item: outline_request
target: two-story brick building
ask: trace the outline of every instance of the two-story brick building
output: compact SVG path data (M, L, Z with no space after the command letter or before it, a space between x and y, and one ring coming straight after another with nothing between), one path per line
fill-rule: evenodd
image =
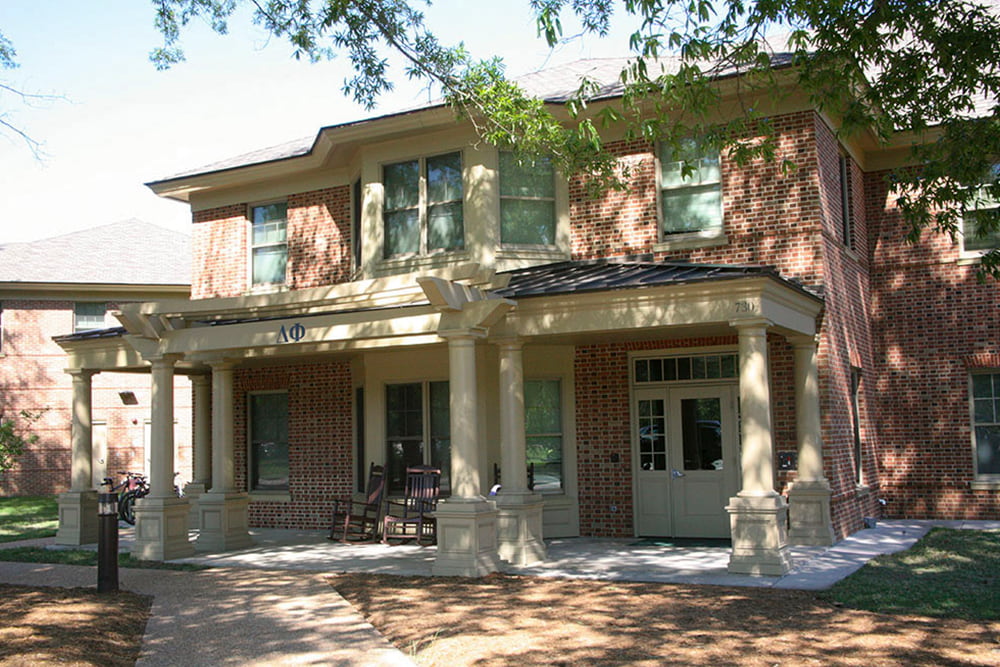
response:
M171 432L156 412L158 390L176 373L195 374L195 478L211 491L197 499L203 549L229 549L248 543L247 526L324 527L333 497L358 489L370 461L387 465L391 490L399 490L405 466L423 462L442 466L447 498L439 505L436 573L475 574L492 571L500 558L520 564L544 557L543 535L731 537L733 572L777 574L788 570L787 543L831 544L882 510L893 516L1000 517L1000 352L997 284L976 282L975 259L983 244L932 237L910 247L883 176L906 159L905 143L881 148L868 136L838 139L835 122L792 93L780 101L759 100L777 133L777 159L740 165L691 141L681 156L657 144L606 136L607 149L629 168L629 189L591 200L581 177L565 178L544 161L526 165L479 141L444 105L326 127L312 137L150 183L157 194L191 203L194 235L193 298L122 307L123 339L62 339L73 367L148 370L154 375L154 474L169 475ZM156 496L141 507L138 552L168 558L192 551L177 521L188 501ZM612 98L621 61L585 61L524 78L525 87L558 106L579 74L606 80ZM504 484L495 499L485 497L497 464ZM197 468L197 451L212 448L212 469Z

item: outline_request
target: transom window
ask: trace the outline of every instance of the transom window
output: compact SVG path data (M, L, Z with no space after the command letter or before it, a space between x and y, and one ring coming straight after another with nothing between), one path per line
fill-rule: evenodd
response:
M252 285L261 285L284 284L286 280L287 250L287 203L281 202L251 207L251 241Z
M677 150L664 144L659 147L662 234L665 240L672 235L688 233L716 234L722 231L722 204L720 159L718 151L710 148L693 139L686 139Z
M991 373L987 374L973 374L971 380L972 388L973 436L975 447L976 470L978 475L1000 476L1000 373Z
M388 492L399 495L405 491L406 468L419 465L431 465L441 469L441 493L446 496L450 491L450 466L451 460L449 386L448 381L436 381L386 385L386 469Z
M534 465L534 492L560 492L563 487L563 437L560 380L552 380L525 380L524 385L525 417L527 456L527 462Z
M250 462L249 483L250 491L285 491L289 489L289 466L288 445L289 417L287 392L252 394L249 398Z
M716 354L712 355L635 359L634 364L634 379L636 383L672 382L681 381L713 379L726 379L738 377L737 354Z
M506 245L555 245L555 190L553 165L548 158L519 161L511 152L499 152L499 163L501 242Z
M384 199L385 257L432 252L442 250L455 250L464 248L463 187L461 152L448 154L385 165L383 169Z
M79 332L99 329L103 329L105 325L106 304L102 303L95 303L81 302L74 305L74 332Z

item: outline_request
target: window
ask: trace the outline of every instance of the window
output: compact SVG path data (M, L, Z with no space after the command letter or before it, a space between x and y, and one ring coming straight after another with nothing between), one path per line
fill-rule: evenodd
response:
M725 354L636 359L634 363L634 378L636 383L669 382L711 379L729 379L738 377L737 354Z
M79 332L99 329L103 329L105 325L105 320L106 304L102 303L76 303L74 307L74 332Z
M962 235L963 250L970 252L988 251L994 248L1000 247L1000 229L995 229L983 236L979 236L977 232L977 223L980 216L987 211L997 212L997 208L991 204L990 208L985 207L979 210L967 212L962 221Z
M561 390L559 380L526 380L524 384L525 415L527 462L534 465L534 492L560 492L563 487L563 452Z
M839 158L839 174L841 194L841 213L840 238L841 242L849 248L853 248L853 196L849 157L842 153Z
M286 279L287 249L287 204L283 202L251 207L252 232L251 237L252 286L284 284Z
M700 233L704 235L716 235L722 233L722 209L720 160L718 151L708 149L693 139L683 141L679 150L675 151L661 143L659 156L662 233L666 240L672 235L688 233Z
M288 422L288 396L286 392L251 394L249 398L250 462L250 471L249 478L251 491L285 491L289 489Z
M419 465L431 465L441 469L441 493L446 496L450 491L450 466L451 462L449 384L445 381L386 385L386 465L387 485L389 493L402 494L405 489L406 467Z
M360 179L354 182L352 186L352 197L353 201L352 216L352 248L355 272L361 268L362 260L362 188Z
M463 187L461 154L456 152L443 155L387 165L383 167L384 199L385 257L464 248L463 199Z
M1000 476L1000 373L991 373L987 374L974 374L971 379L972 391L973 435L975 451L976 471L979 476Z
M863 480L862 459L862 445L860 425L859 398L859 391L861 376L861 369L852 367L850 373L850 393L853 440L853 449L852 451L855 470L855 479L856 483L861 484Z
M499 165L501 243L506 244L543 245L550 246L555 245L555 195L554 172L551 161L545 157L520 163L511 152L500 152Z

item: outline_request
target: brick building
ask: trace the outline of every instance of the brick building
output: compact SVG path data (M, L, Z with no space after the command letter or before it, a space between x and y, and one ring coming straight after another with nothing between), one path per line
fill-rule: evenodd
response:
M76 332L81 336L118 324L109 313L127 302L186 297L190 289L190 237L133 219L46 239L0 245L0 414L17 415L23 410L42 415L31 429L39 438L0 479L0 496L62 493L70 488L71 459L70 420L72 376L66 373L66 354L51 338ZM146 471L149 440L149 380L133 374L107 373L94 376L92 478L95 484L121 470ZM178 378L178 470L190 480L190 388L186 380Z
M392 491L407 465L421 462L442 466L447 498L439 505L436 573L483 574L502 560L521 563L544 557L543 535L731 537L731 571L777 575L788 570L787 543L828 544L859 529L867 516L997 518L1000 514L1000 352L997 285L974 277L984 241L933 237L911 247L883 176L905 158L904 143L882 149L868 136L838 139L835 123L798 95L760 102L777 134L777 157L742 166L691 141L682 157L655 143L627 141L607 130L607 148L629 169L629 190L590 200L581 178L564 179L543 161L525 165L475 139L473 130L441 105L324 128L315 136L150 183L155 193L191 204L194 230L192 298L122 307L123 340L62 339L72 368L149 370L163 386L177 372L202 378L195 390L195 483L210 491L197 499L202 549L229 549L248 543L247 525L323 528L333 497L359 488L368 463L386 464ZM136 549L151 558L181 555L194 548L175 526L191 501L161 497L148 502L139 519L156 526ZM587 61L525 78L528 89L558 105L568 77L585 73L614 87L621 61ZM164 424L153 460L170 461L171 434ZM504 484L495 499L485 497L497 467ZM683 157L696 167L692 175L681 172Z

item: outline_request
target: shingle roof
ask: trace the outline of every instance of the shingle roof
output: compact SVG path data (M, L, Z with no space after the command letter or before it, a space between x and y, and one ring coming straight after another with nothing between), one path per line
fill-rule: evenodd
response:
M191 237L136 219L129 219L81 231L35 241L0 245L0 283L16 283L20 282L43 283L168 285L190 284Z

